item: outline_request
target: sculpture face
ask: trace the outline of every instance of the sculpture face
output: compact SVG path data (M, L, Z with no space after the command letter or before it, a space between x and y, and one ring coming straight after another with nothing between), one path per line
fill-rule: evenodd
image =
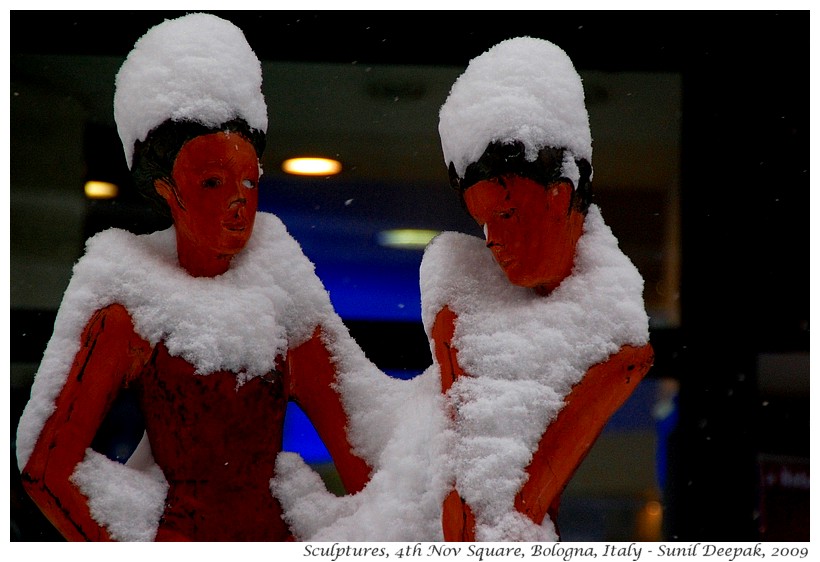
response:
M548 293L559 285L561 281L571 273L576 246L583 229L584 215L570 206L573 186L568 182L556 182L546 187L532 180L515 175L508 175L475 183L465 191L464 198L467 208L479 225L483 226L488 247L512 284L534 288L542 293Z
M184 244L196 248L198 252L220 257L233 256L244 248L251 235L258 204L258 193L259 167L256 153L252 145L239 134L228 132L219 132L193 138L185 144L177 155L172 172L174 186L162 181L157 182L157 189L170 205L178 239Z

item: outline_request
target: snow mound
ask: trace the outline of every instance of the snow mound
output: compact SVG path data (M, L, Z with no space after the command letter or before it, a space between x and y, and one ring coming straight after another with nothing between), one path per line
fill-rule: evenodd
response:
M145 139L150 131L167 120L196 122L208 126L218 126L237 117L242 118L253 128L262 131L267 130L267 109L261 89L262 79L261 64L247 42L242 31L232 23L210 14L197 13L164 22L152 28L138 40L118 72L114 100L114 115L129 169L132 164L134 143Z
M518 141L524 143L526 160L534 161L540 149L546 147L565 148L573 158L566 159L564 175L577 183L578 172L573 159L583 159L592 163L592 144L582 82L567 54L557 46L545 40L527 37L520 37L501 42L471 61L463 74L457 79L440 111L439 131L446 165L453 164L459 177L463 177L467 167L477 161L491 142Z

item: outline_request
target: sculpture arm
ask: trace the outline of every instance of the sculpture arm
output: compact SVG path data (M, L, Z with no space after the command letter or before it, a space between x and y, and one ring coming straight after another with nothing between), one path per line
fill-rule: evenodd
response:
M135 374L151 353L151 347L135 333L131 319L125 308L119 305L112 305L94 313L82 333L81 345L55 403L55 409L44 425L30 457L22 471L22 478L25 489L47 517L66 539L74 541L110 541L109 533L92 518L86 499L70 480L77 464L81 462L107 412L127 378Z
M582 380L574 386L565 400L564 406L542 436L532 460L526 470L528 478L515 500L516 509L525 514L537 524L541 523L546 513L555 515L561 494L574 473L589 451L610 418L623 404L646 374L653 363L654 353L649 343L641 347L625 346L603 362L595 365L589 369Z
M440 368L442 392L446 393L455 381L460 377L465 375L465 371L459 366L457 358L457 350L452 344L457 316L449 307L445 306L437 314L431 332L431 336L433 340L435 359Z
M335 388L336 378L336 367L321 336L321 328L317 328L312 337L306 342L288 352L287 366L290 380L290 398L300 406L311 421L331 455L337 470L348 493L354 493L362 490L369 479L371 470L365 461L353 453L347 433L348 420L340 396Z
M457 359L457 350L452 343L455 330L455 323L458 317L449 307L445 306L437 313L431 332L435 358L440 370L442 393L446 393L458 378L464 376L469 376L460 366ZM457 490L452 489L444 501L442 507L442 523L443 537L445 541L475 541L475 517L470 507L459 494Z

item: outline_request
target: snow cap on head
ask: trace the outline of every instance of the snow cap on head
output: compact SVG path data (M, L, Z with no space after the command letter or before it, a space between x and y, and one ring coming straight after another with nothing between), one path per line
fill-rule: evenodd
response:
M581 79L568 56L562 49L545 40L528 37L518 37L501 42L471 61L463 74L457 79L440 111L439 130L445 162L449 168L452 163L459 178L463 178L468 165L478 161L491 142L505 143L515 141L524 144L526 161L534 161L542 147L565 149L564 175L574 180L579 176L574 160L582 159L591 164L592 142Z
M264 132L267 128L267 109L261 89L262 79L261 64L239 28L230 22L210 14L195 13L161 23L152 28L138 40L117 74L114 101L114 116L125 153L128 166L132 166L135 141L144 141L150 131L167 120L196 122L209 127L216 127L235 118L243 118L251 128Z

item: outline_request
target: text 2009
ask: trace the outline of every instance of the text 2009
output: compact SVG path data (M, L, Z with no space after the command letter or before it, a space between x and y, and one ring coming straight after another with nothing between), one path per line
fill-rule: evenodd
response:
M806 558L808 554L808 547L774 547L772 551L772 556L779 557L801 558Z

